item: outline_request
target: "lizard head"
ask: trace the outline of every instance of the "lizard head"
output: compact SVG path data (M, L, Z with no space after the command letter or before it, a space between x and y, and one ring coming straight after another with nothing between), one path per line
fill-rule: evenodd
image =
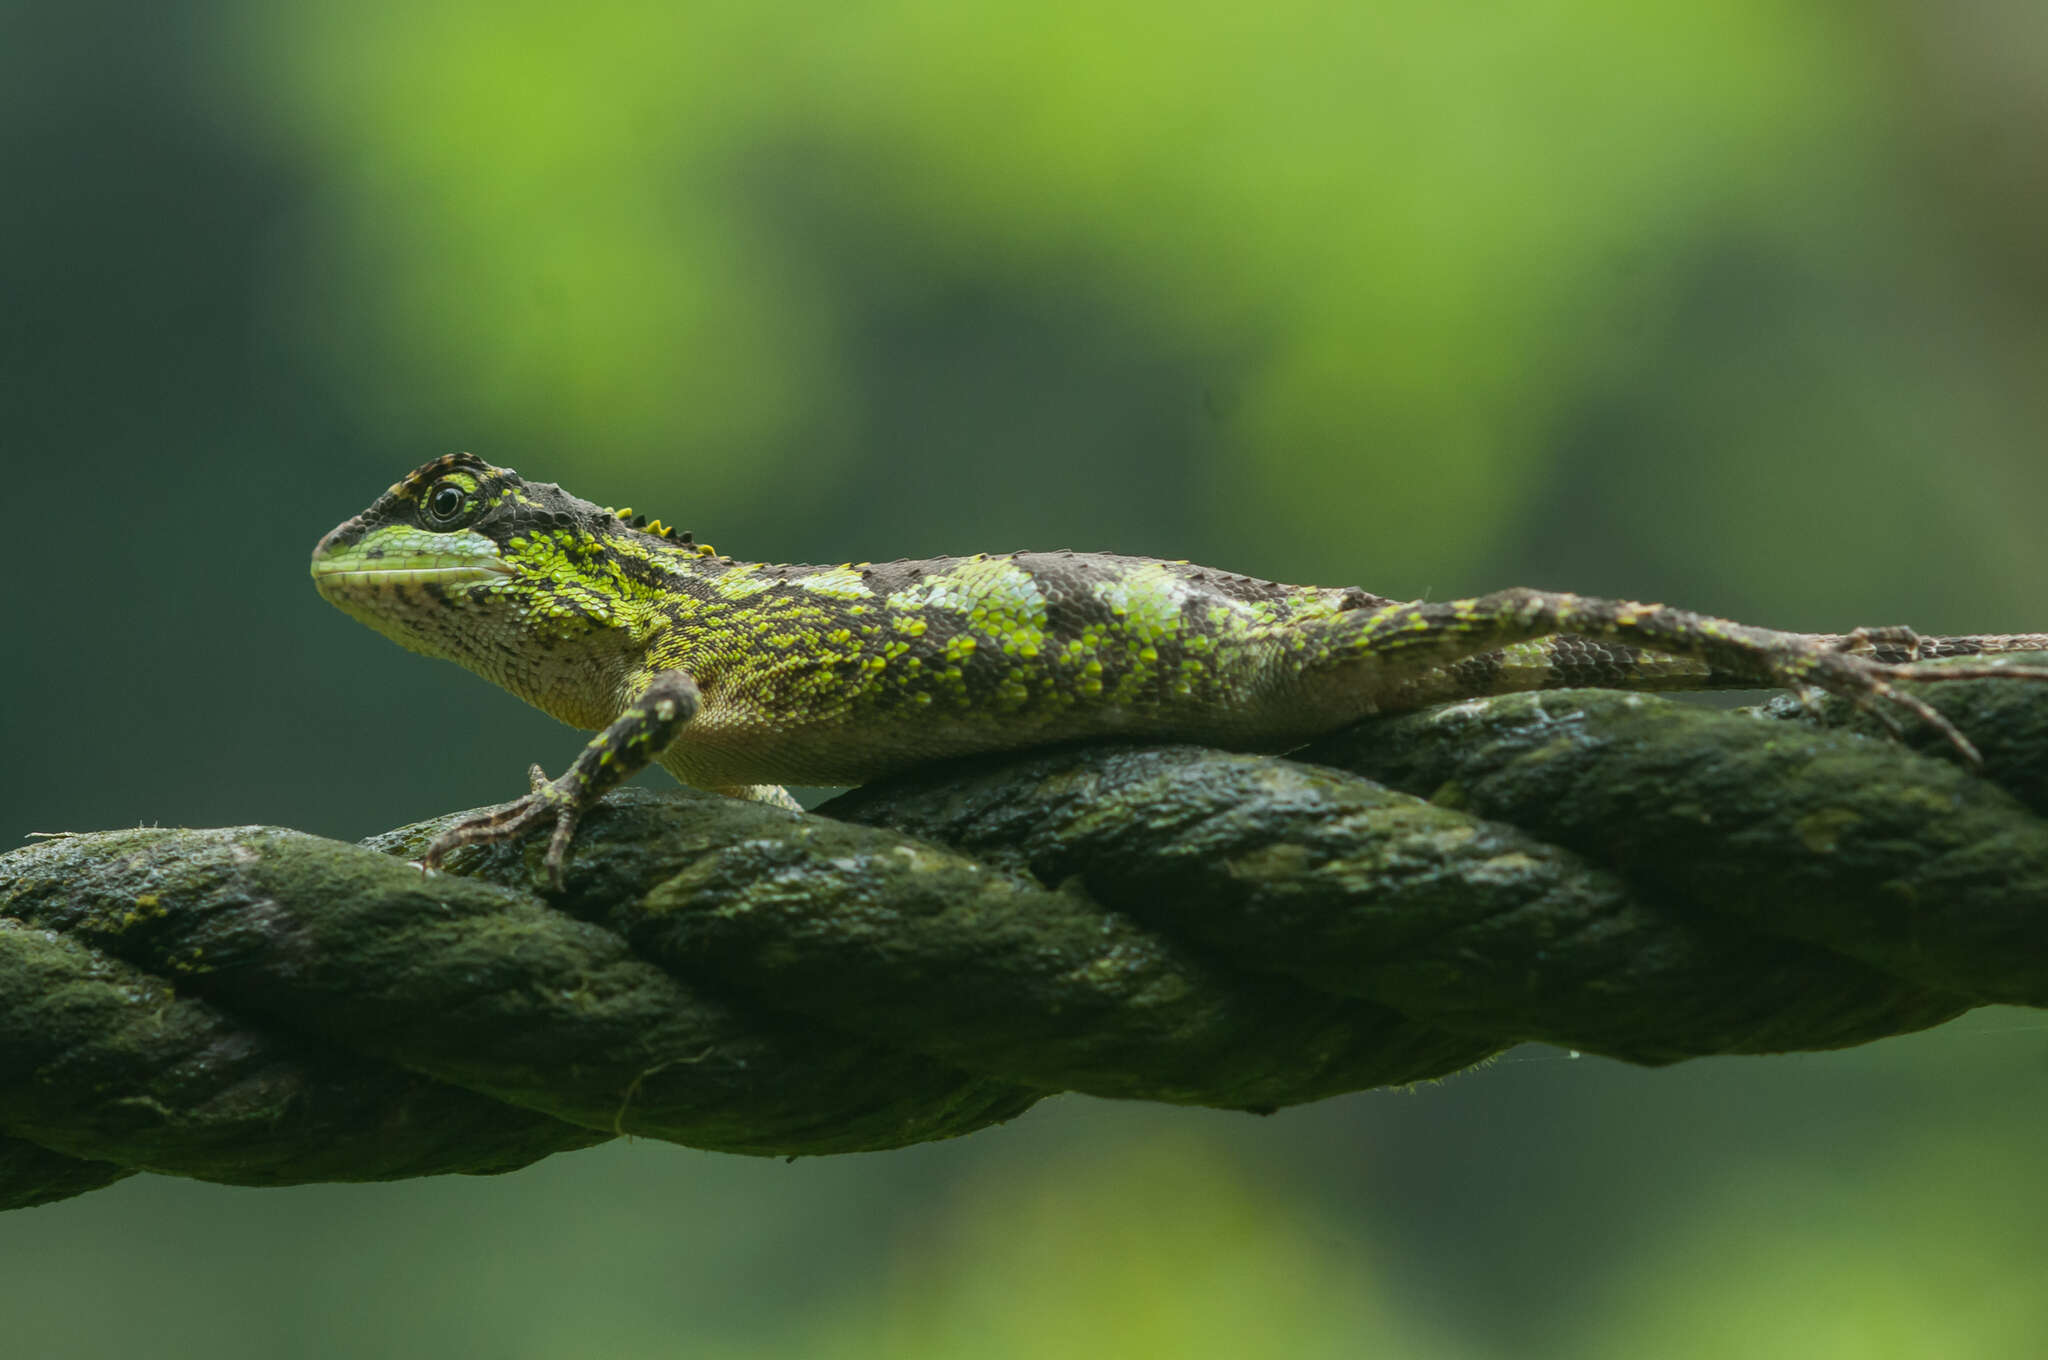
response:
M368 508L323 536L313 553L311 573L321 595L348 614L414 651L456 661L564 719L583 726L603 726L615 670L637 651L651 619L642 603L656 586L652 572L657 556L688 557L710 552L659 525L573 497L554 484L535 483L465 452L430 461L384 492Z

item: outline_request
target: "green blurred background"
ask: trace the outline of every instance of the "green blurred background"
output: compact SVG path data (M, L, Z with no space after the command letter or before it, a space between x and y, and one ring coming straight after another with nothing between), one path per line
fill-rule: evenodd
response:
M572 736L463 672L402 653L318 602L303 573L312 541L418 462L458 447L670 520L741 556L826 560L1059 545L1191 557L1267 576L1440 596L1519 583L1657 598L1789 628L2041 629L2048 397L2048 8L2033 0L1536 0L740 3L0 3L0 498L7 515L0 843L37 829L274 821L343 837L509 795L530 759L561 765ZM2039 1356L2048 1327L2048 1195L2039 1168L2048 1023L2008 1010L1848 1054L1702 1062L1655 1073L1532 1047L1436 1088L1362 1095L1264 1119L1058 1099L1004 1128L940 1147L785 1165L634 1143L563 1157L508 1177L254 1192L151 1177L0 1221L0 1350L8 1355L969 1356Z

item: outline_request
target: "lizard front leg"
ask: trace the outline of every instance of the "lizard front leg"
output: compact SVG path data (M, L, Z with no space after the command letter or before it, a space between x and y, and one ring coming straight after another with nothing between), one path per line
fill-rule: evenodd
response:
M561 887L567 851L580 818L603 795L656 760L698 710L702 696L689 674L675 670L660 672L611 724L591 739L564 775L549 781L538 764L530 768L531 793L452 825L429 845L419 861L424 869L436 869L449 853L465 845L516 840L552 820L553 832L544 861L550 885Z
M1920 669L1871 655L1881 647L1918 655L1921 641L1904 628L1867 630L1837 638L1757 628L1666 606L1514 588L1471 599L1400 604L1328 621L1295 643L1309 653L1305 666L1341 682L1361 680L1384 695L1434 689L1428 699L1459 697L1415 682L1432 671L1463 683L1466 698L1511 688L1549 687L1520 683L1492 686L1483 667L1461 676L1458 663L1481 653L1564 634L1603 640L1695 662L1722 683L1745 680L1757 685L1829 692L1848 699L1897 727L1888 707L1907 710L1938 731L1970 765L1981 763L1974 745L1934 708L1890 683L1900 679L1942 680L1991 677L2048 680L2048 668L1977 665ZM1636 687L1625 672L1592 679L1604 687ZM1642 687L1659 687L1654 675Z

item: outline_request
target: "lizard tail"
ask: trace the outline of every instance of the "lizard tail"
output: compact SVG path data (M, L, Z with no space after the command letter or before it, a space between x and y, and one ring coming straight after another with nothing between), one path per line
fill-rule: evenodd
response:
M1563 633L1464 658L1412 679L1388 707L1389 711L1464 698L1510 692L1573 688L1600 688L1647 692L1772 689L1751 670L1730 670L1693 657L1679 656ZM1875 629L1840 635L1810 635L1814 642L1831 650L1860 652L1883 664L1903 664L1916 660L2048 651L2048 634L1918 636L1905 629Z
M1918 636L1905 629L1870 629L1844 635L1817 635L1815 641L1840 650L1863 651L1879 662L1897 664L1929 659L1989 655L2003 653L2048 651L2048 634Z

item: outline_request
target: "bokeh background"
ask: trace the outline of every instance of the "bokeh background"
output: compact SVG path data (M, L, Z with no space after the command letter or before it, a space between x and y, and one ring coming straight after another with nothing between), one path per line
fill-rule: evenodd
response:
M1 844L34 830L270 821L346 837L515 792L527 762L564 763L572 735L460 671L404 654L320 603L303 574L312 541L413 465L458 447L667 519L741 556L824 561L1019 547L1118 548L1405 596L1528 584L1656 598L1793 629L1907 622L1937 632L2047 627L2048 7L2031 0L1402 1L962 0L785 3L0 1ZM634 1142L563 1157L508 1177L253 1192L152 1177L0 1220L0 1350L10 1355L969 1356L2037 1356L2048 1332L2048 1190L2040 1171L2048 1021L2007 1010L1844 1055L1698 1062L1655 1073L1533 1047L1438 1087L1358 1096L1260 1119L1062 1098L1005 1127L940 1147L785 1165Z

